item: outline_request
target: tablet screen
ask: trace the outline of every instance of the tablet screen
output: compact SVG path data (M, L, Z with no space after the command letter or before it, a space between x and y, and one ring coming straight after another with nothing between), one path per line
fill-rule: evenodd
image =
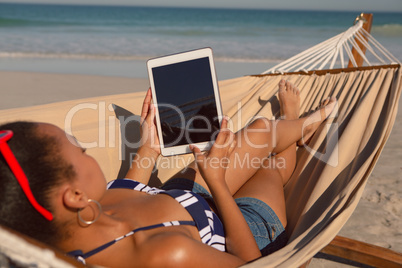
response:
M188 144L211 141L215 139L219 129L219 121L213 83L211 75L210 59L206 57L166 65L152 68L152 72L155 90L156 93L164 147L170 147Z

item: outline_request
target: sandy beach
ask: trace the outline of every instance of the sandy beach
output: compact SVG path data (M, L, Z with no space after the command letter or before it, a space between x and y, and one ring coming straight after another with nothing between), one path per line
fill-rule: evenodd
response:
M355 239L397 251L402 253L402 189L401 185L402 179L402 140L402 115L400 102L397 118L393 130L376 166L369 179L361 199L354 213L342 229L339 235ZM53 74L26 72L11 72L1 71L0 76L2 97L0 99L0 110L6 109L24 107L69 100L100 96L143 91L147 89L149 84L148 80L144 78L130 78L107 76L75 75L71 74ZM331 262L318 255L313 260L309 267L349 267L350 265Z
M24 107L77 99L118 94L129 93L148 90L149 84L148 80L144 78L131 78L107 76L75 75L77 74L53 74L22 72L12 72L2 71L0 74L0 80L2 84L1 92L3 93L0 99L0 110L6 109Z

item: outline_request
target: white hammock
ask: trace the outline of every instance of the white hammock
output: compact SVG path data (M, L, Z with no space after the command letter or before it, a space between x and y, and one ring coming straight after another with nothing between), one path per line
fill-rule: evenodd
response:
M261 74L294 72L301 71L306 71L328 69L334 69L335 65L336 64L340 65L339 68L346 68L344 55L347 55L354 67L359 67L352 53L351 47L354 48L368 66L374 66L368 59L370 54L379 61L379 63L383 65L390 64L401 64L398 60L363 28L364 21L361 15L356 20L354 25L344 32L304 51L273 67ZM356 41L357 40L367 49L366 53L362 51Z

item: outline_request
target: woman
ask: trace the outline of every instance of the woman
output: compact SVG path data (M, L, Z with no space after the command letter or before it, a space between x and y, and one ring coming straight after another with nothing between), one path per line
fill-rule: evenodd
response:
M17 159L27 178L34 197L27 201L27 193L22 191L23 183L18 183L10 167L9 156L1 156L0 223L58 248L88 263L111 267L148 267L172 266L235 267L278 249L286 244L286 214L283 187L294 170L296 158L296 143L309 139L321 123L329 116L336 104L335 98L326 100L321 108L307 117L299 119L299 91L290 83L281 80L279 84L279 96L282 117L286 120L272 121L260 117L235 135L227 129L228 118L222 119L222 128L211 150L205 155L195 146L190 146L196 160L192 165L169 180L159 189L146 187L153 169L133 164L125 179L110 182L106 191L106 181L97 162L85 152L73 138L57 127L49 124L18 122L1 126L0 130L11 130L15 135L6 142ZM151 94L149 90L144 101L141 117L142 121L142 143L134 160L137 164L145 157L155 162L160 153L154 122L154 109L151 103ZM280 165L267 164L275 158Z

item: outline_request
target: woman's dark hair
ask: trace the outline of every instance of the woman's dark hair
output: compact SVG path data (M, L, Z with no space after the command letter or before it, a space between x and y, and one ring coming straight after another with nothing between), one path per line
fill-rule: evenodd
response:
M0 130L9 130L13 131L13 136L7 143L12 151L27 177L33 194L38 203L48 210L54 215L54 210L50 204L50 195L53 189L64 182L75 177L75 172L72 166L63 159L60 153L60 142L54 137L45 134L38 130L38 124L30 122L15 122L0 126ZM57 242L64 238L66 234L66 230L62 231L63 226L56 217L51 221L49 221L36 211L28 200L10 169L3 156L0 153L0 224L53 246L56 246Z

